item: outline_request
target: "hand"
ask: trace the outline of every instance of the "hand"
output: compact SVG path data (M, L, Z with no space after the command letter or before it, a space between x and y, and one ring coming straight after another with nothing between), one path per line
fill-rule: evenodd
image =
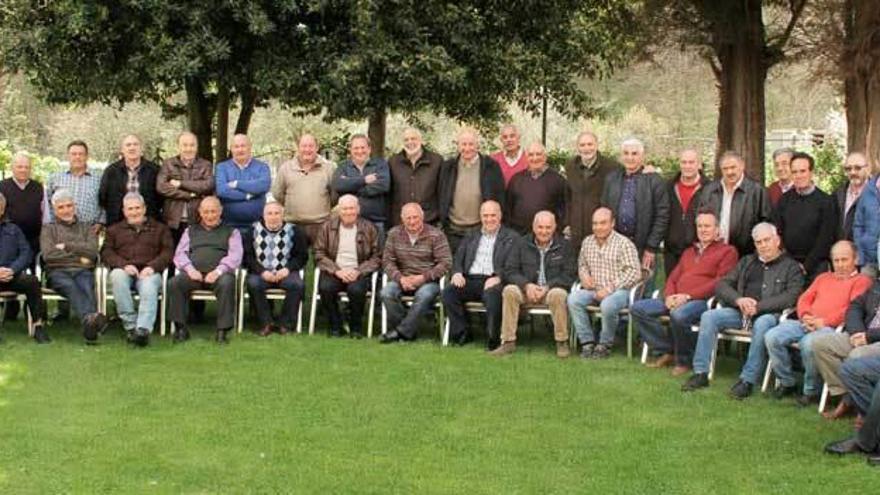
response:
M290 270L286 268L282 268L282 269L275 272L276 281L280 282L280 281L284 279L290 275Z
M233 181L229 181L227 185L229 188L236 189L238 184L237 185L237 180Z
M360 273L355 269L348 269L344 270L341 270L342 274L341 280L345 283L352 283L356 281L360 277Z
M652 251L644 250L642 257L642 268L646 270L652 269L655 259L655 253L651 252Z
M89 258L85 257L81 257L79 258L80 264L82 264L84 266L89 266L93 263L92 262Z
M402 289L407 292L415 290L415 286L414 286L412 281L414 276L401 276L399 283Z
M10 281L13 277L14 276L14 272L10 268L6 267L2 267L1 269L0 267L0 282L6 282Z
M535 284L526 284L526 298L529 303L536 303L540 300L543 293L542 288Z
M202 274L197 270L193 267L188 267L190 268L187 268L186 272L188 276L192 281L201 282L205 279L204 278Z
M743 315L748 317L753 316L756 312L756 301L751 298L742 297L736 300L736 304Z
M180 188L182 183L180 180L176 179L172 179L168 182L170 183L172 187L176 188Z
M595 287L595 282L593 277L588 275L581 280L582 284L582 288L591 290L596 288Z
M130 265L125 265L123 268L124 272L128 275L134 277L138 275L138 271L136 267L133 265L128 264Z
M149 277L155 274L155 270L151 267L150 266L146 266L146 267L142 269L139 275L139 278L144 279Z
M492 288L493 287L500 285L501 281L500 277L496 276L494 276L485 280L484 285L484 290L488 290Z
M601 301L605 299L610 294L610 290L607 289L607 288L603 288L596 291L595 296L596 300Z
M375 183L378 179L377 175L374 173L372 173L365 176L364 175L364 180L366 184L370 184Z
M55 245L55 248L59 250L65 250L65 244L61 243Z
M850 344L854 347L858 347L862 346L867 345L867 338L865 332L860 332L850 336Z
M458 288L461 288L465 286L466 281L464 277L461 273L456 273L452 275L451 280L450 280L452 285Z
M421 274L417 274L419 275L415 275L411 276L411 283L414 291L416 289L423 285L426 281L426 276Z
M217 270L212 270L212 271L205 275L205 282L209 284L214 284L221 275Z
M268 283L274 283L275 281L274 273L267 270L265 270L260 275L263 280Z
M826 326L823 318L814 318L813 317L812 330L817 330Z

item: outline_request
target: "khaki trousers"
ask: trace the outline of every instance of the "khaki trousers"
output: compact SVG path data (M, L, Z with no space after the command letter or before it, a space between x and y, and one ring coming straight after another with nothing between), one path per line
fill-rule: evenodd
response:
M829 393L834 397L847 392L840 379L839 370L843 361L848 358L870 357L880 355L880 342L854 348L850 343L848 333L833 333L819 336L813 342L813 351L816 368L829 388Z
M525 300L522 290L517 285L506 285L503 290L502 295L503 303L501 333L502 342L511 342L516 341L517 326L520 312ZM549 308L554 327L554 337L557 342L567 342L569 337L567 305L567 291L560 288L553 288L548 291L540 304L545 305ZM527 307L535 307L535 305L527 305Z

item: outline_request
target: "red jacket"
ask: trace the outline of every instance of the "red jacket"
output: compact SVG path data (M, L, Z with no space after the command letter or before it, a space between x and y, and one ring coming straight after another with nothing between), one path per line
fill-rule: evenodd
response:
M799 298L797 304L797 313L801 318L807 315L822 318L826 326L834 327L843 323L849 303L866 291L871 286L872 282L870 278L861 274L839 280L832 272L825 272L818 275L811 285Z
M700 253L695 244L684 251L678 264L668 277L663 293L667 296L675 294L688 294L691 298L705 300L713 295L717 282L732 269L734 268L738 260L737 250L732 246L719 241L712 243Z

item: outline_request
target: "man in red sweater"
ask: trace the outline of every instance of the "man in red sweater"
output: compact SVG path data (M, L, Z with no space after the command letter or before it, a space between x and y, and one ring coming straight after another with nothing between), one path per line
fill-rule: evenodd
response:
M513 176L517 173L527 169L527 157L521 145L521 135L517 127L512 124L505 124L500 131L500 140L502 144L502 150L491 155L491 158L495 160L499 165L503 176L505 188L508 186Z
M707 309L707 300L713 295L717 282L735 266L739 257L735 248L719 240L719 228L718 219L712 211L700 211L696 219L697 240L694 245L684 251L678 264L668 277L664 290L665 299L645 299L635 302L631 309L635 326L644 340L659 358L647 366L657 368L677 364L672 372L674 376L682 375L690 370L697 335L691 330L691 326L699 322L701 316ZM664 332L658 317L670 315L670 333Z
M778 385L772 394L776 399L797 393L795 376L792 371L790 345L798 341L805 372L804 376L803 395L797 398L798 405L805 406L818 401L818 392L821 388L821 379L816 368L812 343L817 336L834 332L834 327L842 324L849 304L871 286L871 279L857 272L855 246L849 241L838 241L831 249L833 272L822 272L798 299L797 312L799 319L788 319L766 332L765 343L772 368L777 378Z

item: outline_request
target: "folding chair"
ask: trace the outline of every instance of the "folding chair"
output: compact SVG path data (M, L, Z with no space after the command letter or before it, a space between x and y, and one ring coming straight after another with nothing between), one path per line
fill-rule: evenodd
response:
M27 318L27 324L28 334L31 338L34 334L33 316L26 304L26 295L11 291L0 291L0 329L4 325L5 321L6 304L14 301L18 301Z
M482 302L476 301L466 302L464 304L465 312L475 314L482 313L486 313L486 307ZM450 321L448 317L446 317L443 331L442 342L443 347L448 346L449 342L450 325Z
M317 304L320 299L319 288L319 283L321 275L321 270L316 266L314 270L312 293L311 301L309 327L308 334L313 335L314 334L317 309ZM376 294L376 286L378 278L378 272L372 272L370 279L370 289L366 295L369 299L368 308L368 316L367 337L372 338L374 319L374 314ZM344 303L348 303L349 299L347 293L339 292L339 300Z
M719 341L726 340L732 342L752 344L752 333L751 329L746 329L740 328L738 329L724 329L718 332L717 338L712 352L708 377L711 381L714 377L714 371L716 360ZM780 320L783 321L794 310L790 308L783 311ZM722 307L720 303L717 307ZM696 330L699 331L698 325Z
M102 265L99 269L101 281L99 285L102 290L102 294L99 300L99 312L107 315L107 302L114 299L109 275L112 270L108 267ZM162 279L159 297L160 335L164 337L166 332L167 297L166 298L169 269L167 267L161 274ZM133 299L139 301L139 296L136 289L132 288Z
M630 308L635 301L642 296L645 286L645 281L649 279L654 272L642 269L641 280L629 290L628 301L628 306L619 312L619 317L625 317L627 320L627 357L632 359L633 353L634 329L633 319L630 316ZM587 311L588 315L601 320L601 308L597 305L592 304L587 306ZM580 282L576 282L571 291L580 290L581 288ZM572 334L572 349L577 345L576 339L576 335Z
M245 302L251 298L246 289L247 270L239 269L239 275L238 306L237 332L242 334L244 323L244 314L246 305ZM285 289L275 288L269 288L266 292L266 296L268 300L284 300L286 293ZM296 329L296 333L302 334L302 321L304 298L298 309ZM299 269L300 279L304 280L304 269Z
M45 271L42 268L42 254L38 253L36 259L36 271L35 275L41 284L41 288L42 298L45 303L52 301L67 301L67 298L54 290L46 286L47 280ZM102 297L103 291L101 277L99 271L101 265L100 256L94 269L94 273L96 304L96 308L99 312L103 306Z
M439 281L440 291L436 297L435 306L439 313L440 314L435 315L437 318L439 335L442 340L443 338L444 332L445 310L441 302L442 296L442 292L445 287L445 277L441 277ZM382 306L382 335L387 334L387 311L383 303ZM404 306L407 307L411 306L414 300L414 296L402 295L401 300ZM387 275L383 273L382 280L382 286L385 287L388 283Z

